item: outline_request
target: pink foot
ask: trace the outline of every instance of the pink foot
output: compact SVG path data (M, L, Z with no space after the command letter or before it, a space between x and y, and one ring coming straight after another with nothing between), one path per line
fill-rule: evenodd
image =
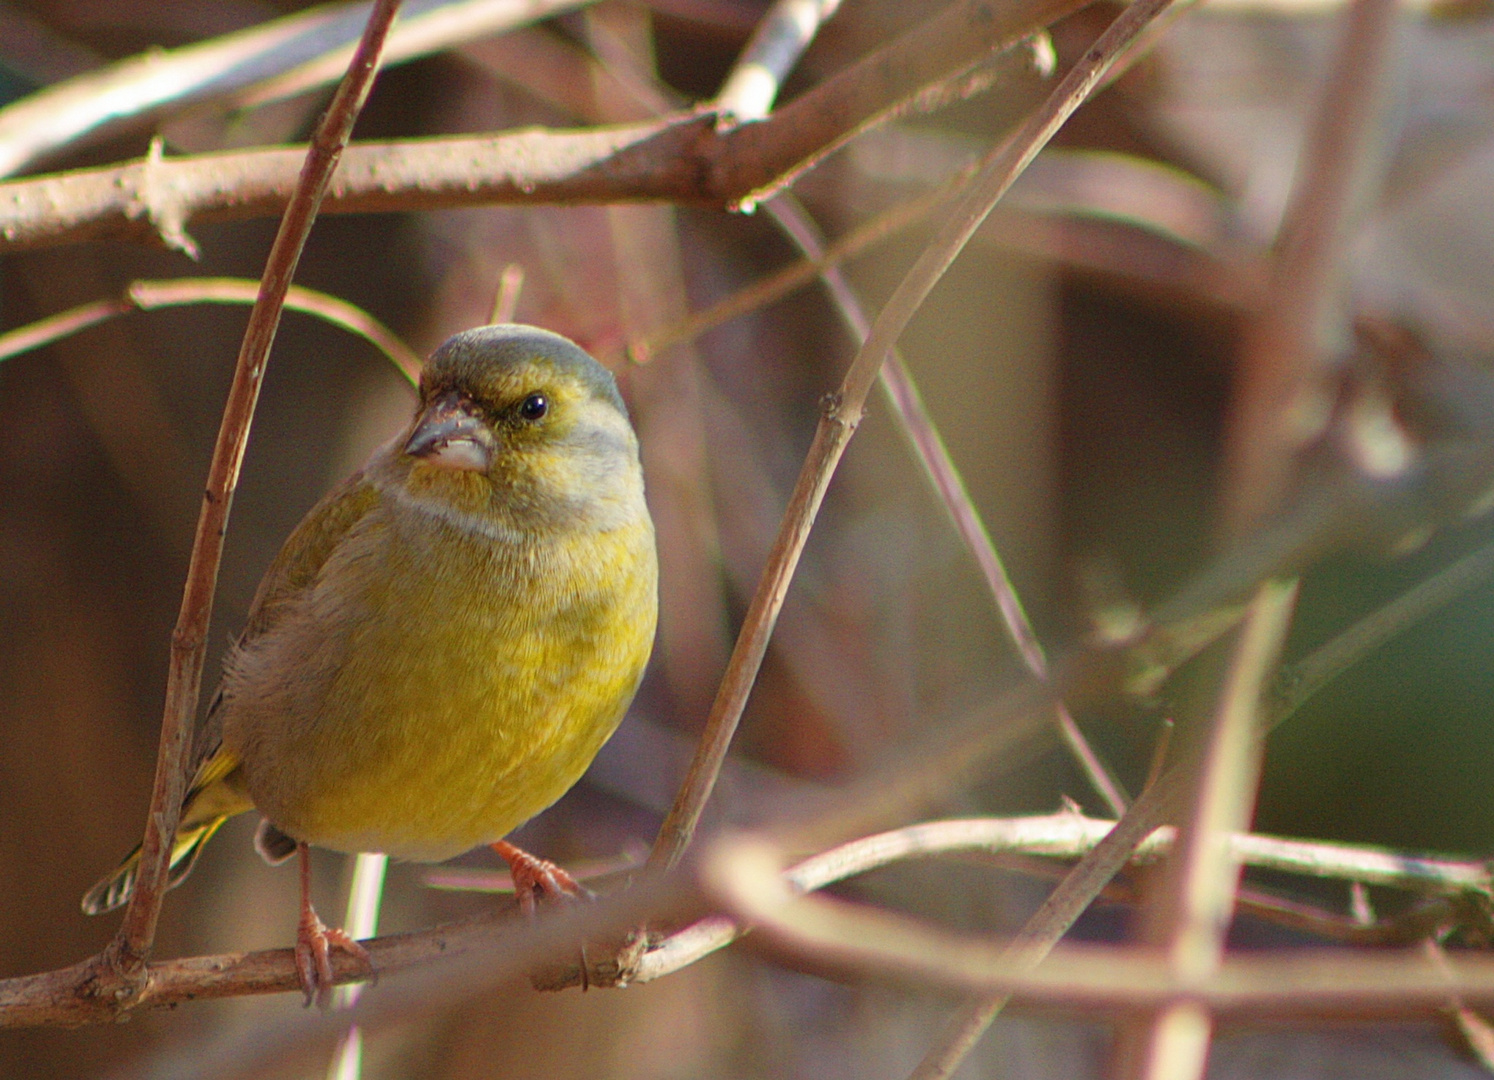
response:
M308 906L299 925L295 953L296 964L307 1007L315 1002L319 1008L327 1008L335 983L335 979L329 953L334 946L351 955L372 973L373 967L371 956L363 946L349 936L343 929L326 927Z
M339 948L353 956L372 974L374 969L371 957L366 949L341 929L326 927L316 913L310 901L310 863L307 845L301 842L297 845L301 874L301 912L295 949L295 963L305 998L305 1005L309 1007L314 1002L321 1008L328 1007L335 980L330 958L331 947Z
M527 916L535 913L537 901L560 901L577 899L592 895L563 869L554 863L537 857L505 841L497 841L490 846L508 864L520 910Z

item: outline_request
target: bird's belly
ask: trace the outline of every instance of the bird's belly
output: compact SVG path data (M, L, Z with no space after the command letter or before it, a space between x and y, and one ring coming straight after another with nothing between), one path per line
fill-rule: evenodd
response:
M301 662L328 671L315 700L298 699L291 689L272 687L256 694L251 677L243 680L225 723L225 740L240 758L254 804L290 837L343 851L382 851L397 857L435 862L498 839L554 802L577 781L621 719L642 675L654 629L652 597L627 590L537 610L452 597L449 587L423 588L418 576L402 579L402 594L361 614L355 629L335 626L288 635L274 646L301 651Z

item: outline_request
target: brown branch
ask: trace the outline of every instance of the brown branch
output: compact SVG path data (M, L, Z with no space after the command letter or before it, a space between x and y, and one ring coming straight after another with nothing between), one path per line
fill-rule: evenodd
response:
M659 122L565 132L541 131L361 144L348 149L322 210L328 213L388 212L503 203L585 203L656 200L733 207L764 197L858 133L895 115L929 89L1084 5L1087 0L1030 0L1014 6L987 0L958 0L940 13L792 101L768 119L718 134L714 114L684 114ZM181 247L189 224L268 216L285 208L303 153L298 148L166 158L156 155L124 166L78 171L0 185L0 250L15 250L114 235L159 236Z
M0 175L13 175L65 149L117 136L189 107L211 103L230 108L251 107L335 82L344 72L373 5L365 3L328 4L173 50L153 49L54 84L0 109ZM413 0L386 44L385 67L439 50L472 37L501 32L579 5L586 0L528 0Z
M1386 155L1377 152L1388 94L1384 84L1398 5L1388 0L1359 0L1349 5L1333 65L1300 154L1296 178L1276 243L1278 259L1262 314L1247 327L1237 393L1226 432L1227 502L1224 508L1226 532L1236 536L1276 508L1297 455L1320 431L1328 394L1326 359L1340 348L1345 337L1341 283L1346 273L1345 250L1352 223L1370 193L1372 166L1384 166Z
M908 321L1001 196L1075 109L1091 94L1120 49L1168 0L1138 0L1065 77L1046 102L1008 139L988 154L956 203L946 212L933 239L890 297L836 393L830 396L742 629L686 781L659 834L649 859L652 867L672 867L690 841L743 711L799 558L835 468L862 415L867 394Z
M1166 897L1172 909L1168 914L1166 957L1170 972L1183 984L1209 979L1223 961L1224 939L1233 915L1241 861L1229 842L1231 835L1247 830L1254 810L1264 752L1266 727L1257 720L1262 695L1278 659L1295 605L1297 584L1269 582L1259 588L1242 626L1203 755L1193 807L1174 858ZM1159 1079L1201 1076L1212 1036L1213 1018L1195 1002L1179 1002L1153 1018L1145 1075Z
M369 1034L413 1018L433 1016L483 992L490 993L525 977L576 966L579 942L608 942L646 919L689 922L703 911L695 884L681 875L669 881L646 880L589 904L566 905L535 918L497 924L484 917L408 935L394 935L371 943L375 963L410 960L410 965L392 977L367 987L354 1008L323 1013L309 1011L296 1018L282 1017L274 1026L253 1025L235 1032L196 1040L148 1059L124 1075L148 1080L257 1080L273 1067L315 1060L325 1068L325 1054L353 1023ZM283 950L270 954L249 954L272 962L280 979L279 965L288 959Z
M134 312L205 303L253 304L258 296L259 282L247 279L225 278L183 278L158 281L138 280L130 283L119 298L95 301L0 334L0 361L39 348L105 321ZM284 308L316 316L363 338L381 351L411 383L418 381L420 358L395 333L364 310L334 296L293 284L286 294Z
M738 835L714 841L700 866L701 882L714 902L738 920L752 925L768 945L794 958L810 960L818 971L842 971L860 978L869 975L919 985L1007 994L1028 1002L1121 1013L1139 1008L1164 1008L1180 1001L1194 1002L1212 1012L1251 1015L1425 1016L1441 1014L1451 994L1462 995L1470 1004L1494 1002L1494 957L1481 953L1450 954L1445 969L1427 963L1422 950L1313 949L1227 958L1218 969L1197 979L1180 977L1162 956L1130 946L1065 945L1055 948L1041 964L1033 965L1020 948L935 927L908 916L819 894L798 895L782 876L786 851L760 836Z
M858 839L802 860L784 871L784 879L795 891L810 892L900 861L938 855L1012 852L1054 858L1079 857L1119 838L1115 822L1064 813L1029 817L958 819L928 822ZM1329 843L1243 833L1232 838L1232 849L1245 864L1295 874L1412 890L1450 898L1494 888L1490 863L1441 855L1399 852L1375 846ZM301 990L290 948L162 961L150 964L148 990L131 1004L131 1009L168 1007L190 1001ZM381 978L441 959L464 956L526 933L528 924L515 921L507 904L490 912L410 933L393 934L365 941ZM0 981L0 1027L73 1026L117 1020L119 1012L107 1002L79 995L77 968ZM656 941L626 970L610 959L591 960L586 985L604 987L651 981L672 974L731 943L745 931L742 924L714 914ZM1294 925L1361 938L1384 938L1393 925L1376 932L1329 923L1323 913L1296 908L1274 897L1255 900L1265 918L1285 912ZM1176 841L1173 828L1144 830L1141 843L1125 842L1132 862L1146 865L1166 856ZM361 964L339 952L333 957L337 983L348 983L367 977ZM1426 917L1418 915L1409 933L1427 933ZM1435 918L1444 922L1453 912L1439 908ZM560 981L580 984L579 973ZM1032 865L1017 865L1019 871L1036 872Z
M894 348L879 374L879 383L893 407L894 414L956 530L982 572L1009 636L1030 673L1045 681L1049 673L1046 655L983 521L899 351ZM1121 787L1084 736L1066 706L1060 700L1053 709L1062 740L1108 808L1117 816L1123 815L1127 800ZM811 262L821 262L827 255L819 230L787 191L764 204L764 209ZM855 291L836 265L825 264L820 271L822 282L859 347L869 335L871 326Z
M164 894L168 862L186 782L185 767L199 694L207 634L226 526L257 398L287 291L317 209L377 70L378 56L401 0L377 0L355 57L311 143L298 185L275 240L239 355L209 473L177 625L173 633L159 754L136 884L118 934L98 963L83 966L103 983L106 994L119 1004L143 991L150 978L146 967Z

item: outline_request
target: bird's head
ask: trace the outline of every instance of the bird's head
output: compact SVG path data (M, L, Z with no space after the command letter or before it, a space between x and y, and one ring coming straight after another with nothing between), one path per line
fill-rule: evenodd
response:
M642 506L642 481L636 439L613 375L579 347L557 334L527 326L497 325L468 330L447 340L428 358L421 376L420 404L413 422L396 445L407 489L420 499L440 501L455 510L490 520L495 526L524 529L610 526L631 519Z

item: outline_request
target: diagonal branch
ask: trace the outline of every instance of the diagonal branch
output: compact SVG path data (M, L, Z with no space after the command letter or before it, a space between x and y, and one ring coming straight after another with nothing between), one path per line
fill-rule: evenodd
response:
M674 866L690 842L742 713L799 558L835 468L862 415L868 392L908 321L1001 196L1071 114L1092 93L1122 48L1171 0L1140 0L1125 11L1012 137L992 150L944 217L930 243L890 297L836 392L827 399L822 417L712 709L694 762L650 854L650 865L657 868Z
M385 38L401 0L378 0L350 68L311 143L298 187L276 237L240 352L210 469L177 626L173 633L159 754L136 886L119 932L102 960L122 984L118 997L140 992L148 978L145 964L151 950L167 877L167 867L186 782L185 768L199 695L207 633L227 522L257 398L289 285L319 204L371 85Z

